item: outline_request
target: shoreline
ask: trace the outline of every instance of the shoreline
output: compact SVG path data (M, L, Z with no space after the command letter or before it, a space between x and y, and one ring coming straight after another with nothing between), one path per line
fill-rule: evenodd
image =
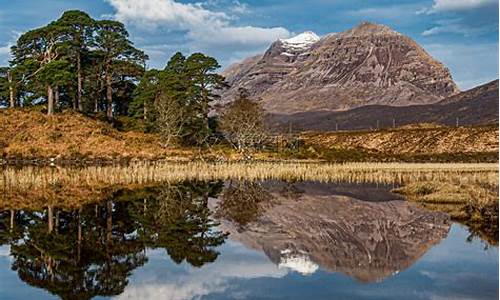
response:
M75 157L71 155L46 156L32 157L14 156L10 157L5 155L0 160L0 165L6 166L55 165L65 166L78 165L84 166L103 165L115 165L128 164L136 162L169 162L180 163L200 161L207 162L252 163L266 162L283 163L293 163L295 162L306 163L344 164L355 163L391 163L412 164L431 163L450 164L499 164L499 152L455 153L425 154L408 155L398 154L389 155L385 154L372 154L367 157L347 157L341 153L337 156L328 153L325 157L308 157L299 152L286 152L282 153L272 152L255 152L249 157L236 152L232 149L218 149L215 151L201 151L197 153L191 149L174 148L168 150L183 152L184 155L133 156L123 155L112 157L105 156L101 157L96 157L92 155ZM346 153L351 149L343 149Z

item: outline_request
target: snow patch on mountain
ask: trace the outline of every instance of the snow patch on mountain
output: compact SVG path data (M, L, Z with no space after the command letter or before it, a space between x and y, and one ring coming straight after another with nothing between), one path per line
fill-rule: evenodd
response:
M311 31L307 31L305 32L300 34L294 37L287 39L280 39L280 42L284 45L282 46L287 47L295 49L307 49L313 44L319 41L321 39L318 35Z

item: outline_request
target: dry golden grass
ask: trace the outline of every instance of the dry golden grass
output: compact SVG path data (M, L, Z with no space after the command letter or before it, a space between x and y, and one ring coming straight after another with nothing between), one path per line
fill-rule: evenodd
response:
M457 180L457 178L451 178L446 181L426 181L410 183L393 191L406 195L410 200L428 204L435 204L474 205L476 208L481 209L499 201L498 186L498 182L490 182Z
M162 148L158 135L132 131L120 132L107 123L93 119L72 111L66 111L49 117L38 111L23 109L0 110L0 147L3 151L3 155L8 158L15 158L32 159L47 158L76 159L84 157L90 159L114 159L119 158L152 159L168 157L174 158L179 160L192 158L196 153L192 149Z
M360 163L338 164L312 163L276 163L266 162L244 163L216 163L196 162L178 163L156 161L158 162L139 162L126 165L92 166L84 168L44 167L4 168L0 177L0 185L2 192L0 199L0 209L40 209L49 204L61 207L74 208L86 204L100 201L110 196L112 192L122 188L134 189L151 185L174 183L187 180L198 180L202 181L235 179L260 180L273 179L291 181L302 181L372 183L396 184L404 186L399 192L406 195L409 200L422 202L424 198L426 205L439 205L440 210L448 212L454 219L480 218L484 213L471 215L466 208L471 207L480 212L494 203L498 206L498 195L490 190L498 188L498 164L412 164L390 163ZM491 208L487 213L489 218Z
M83 168L65 167L40 167L30 166L21 168L5 167L0 178L2 193L0 197L0 210L11 209L41 209L49 205L67 208L75 208L87 204L101 201L112 196L113 191L124 188L133 189L149 186L173 183L189 180L203 181L236 179L255 180L266 180L271 179L291 181L304 181L396 184L403 187L395 190L405 195L408 200L422 203L425 207L446 212L453 218L476 226L479 233L494 237L498 230L498 164L430 164L400 163L358 163L336 164L314 163L279 163L265 162L243 163L218 163L196 162L178 163L163 161L155 162L137 162L125 165L92 166Z
M312 180L322 182L352 182L409 183L419 181L445 181L453 180L463 183L469 183L482 182L492 184L498 181L498 166L494 164L411 164L389 163L360 163L338 164L310 163L276 163L266 162L244 163L217 163L195 162L182 163L158 162L141 162L115 166L93 166L82 168L44 167L5 168L0 179L0 185L6 189L25 189L42 188L60 185L74 185L99 186L129 184L143 184L155 182L175 182L185 180L244 179L253 180L279 179L292 181L297 180Z

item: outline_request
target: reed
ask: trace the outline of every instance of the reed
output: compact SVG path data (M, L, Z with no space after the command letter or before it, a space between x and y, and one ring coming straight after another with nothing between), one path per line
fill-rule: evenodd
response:
M92 166L84 168L50 167L44 167L4 168L0 180L0 186L4 190L28 190L70 186L103 187L113 185L145 184L167 182L177 182L187 180L224 180L231 179L264 180L273 179L291 181L307 181L397 184L405 184L424 181L428 182L445 181L451 181L466 184L482 183L492 185L498 185L498 164L450 164L386 163L358 163L336 164L312 163L277 163L265 162L243 163L217 163L195 162L183 163L161 162L138 162L127 165L105 166Z

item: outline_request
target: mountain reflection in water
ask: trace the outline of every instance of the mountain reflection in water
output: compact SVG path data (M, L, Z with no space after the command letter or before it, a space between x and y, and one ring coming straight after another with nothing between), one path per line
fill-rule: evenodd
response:
M263 251L275 264L291 267L304 274L312 273L320 266L328 271L344 273L361 281L371 282L379 280L408 267L421 256L432 246L446 237L451 223L445 213L425 211L384 190L373 187L357 187L353 185L337 185L333 187L325 184L311 183L290 184L279 182L264 184L245 182L231 182L227 188L230 193L223 193L218 207L227 211L226 202L242 204L242 208L232 207L233 211L246 212L250 202L261 208L254 208L253 211L260 211L254 221L242 224L237 217L226 222L222 221L222 229L229 232L232 239L237 240L250 247ZM367 199L376 199L376 202L359 200L351 196L362 194ZM347 189L350 196L345 196ZM245 190L252 190L250 194ZM371 197L366 194L371 193Z
M10 267L25 284L44 289L63 299L88 299L98 296L120 296L124 298L155 298L159 295L167 299L189 299L216 294L223 293L229 283L235 279L282 278L292 270L307 276L324 271L344 274L361 282L379 282L410 267L435 245L447 237L452 223L446 214L424 210L388 191L393 187L371 184L325 184L310 182L287 183L278 181L258 182L234 181L186 182L131 190L123 189L115 192L104 201L74 209L51 206L39 211L9 210L0 213L0 243L9 249ZM155 283L154 276L168 276L173 277L168 285ZM130 277L142 268L134 282L144 282L129 286ZM147 275L150 269L162 268L162 275ZM230 262L222 268L213 261Z

